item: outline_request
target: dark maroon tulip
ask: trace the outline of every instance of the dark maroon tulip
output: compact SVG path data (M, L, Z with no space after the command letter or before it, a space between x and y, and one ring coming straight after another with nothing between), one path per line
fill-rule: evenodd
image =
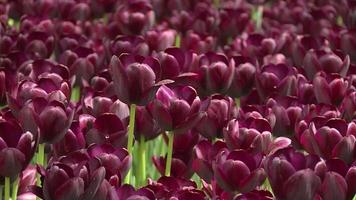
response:
M174 46L175 44L176 34L177 36L176 30L170 29L168 29L166 24L161 24L163 25L157 25L155 26L156 28L152 30L147 31L145 38L149 46L151 51L155 51L158 52L163 51L168 48Z
M32 193L30 192L28 187L36 184L36 167L33 165L29 165L27 168L22 171L19 178L19 182L17 195L17 199L20 200L35 200L36 198L36 196Z
M311 155L306 156L301 153L295 151L292 147L288 147L280 150L269 156L264 160L264 167L266 172L273 191L274 195L277 199L306 199L313 200L316 195L319 188L321 184L321 179L313 172L314 167L319 160L319 158Z
M225 190L230 191L238 191L244 193L249 192L253 190L258 186L262 184L266 177L264 170L260 167L262 159L262 154L253 154L248 152L244 150L236 150L231 152L223 151L218 154L216 159L216 163L213 163L213 168L215 177L219 186Z
M89 18L91 10L87 2L89 1L81 1L73 0L71 1L58 2L58 11L61 17L65 19L77 20L81 20L83 21Z
M227 93L231 96L237 98L235 97L240 97L249 93L254 85L256 68L253 63L249 58L241 56L235 56L233 58L235 62L235 66L233 74L233 79L230 87Z
M199 68L197 72L199 74L200 80L199 92L203 95L210 95L216 93L225 93L229 88L232 82L233 78L233 74L235 65L235 61L232 59L229 61L225 55L211 52L202 55L199 59Z
M220 153L222 151L227 149L226 144L223 142L218 140L213 144L209 141L205 140L202 140L195 146L194 151L194 157L192 167L195 173L197 173L205 182L210 183L214 175L212 164L215 159L216 155Z
M105 179L106 172L104 167L100 167L93 170L84 166L76 164L77 165L70 165L56 162L50 165L42 175L43 184L42 188L38 188L32 191L38 196L43 199L50 199L48 200L57 199L66 200L89 199L87 200L96 199L106 199L110 185Z
M275 93L286 96L295 96L297 88L297 82L295 74L295 70L291 67L284 64L271 64L263 66L260 70L257 70L256 75L256 87L259 95L261 99L265 99L272 94Z
M24 132L19 123L12 117L4 116L0 116L0 171L0 176L4 178L5 177L9 177L12 179L16 178L16 176L20 174L21 171L25 169L28 164L31 160L36 150L37 144L35 135L29 132Z
M113 79L115 91L118 98L123 102L127 104L132 104L145 105L154 97L154 93L159 83L155 84L156 76L155 71L160 71L160 66L159 62L155 59L151 57L136 56L129 54L123 54L119 57L113 56L110 63L110 72Z
M149 48L145 41L143 37L139 36L130 36L124 35L126 36L119 36L114 40L110 42L110 55L114 55L119 56L123 53L135 54L139 55L146 56L149 54Z
M64 138L53 146L55 154L59 156L65 155L78 150L85 148L86 144L85 138L80 126L79 121L73 121L70 128L69 128L67 132L64 136Z
M324 199L332 199L336 197L335 195L343 199L351 199L352 193L355 194L356 190L354 189L355 183L347 182L350 175L352 174L355 167L353 165L350 169L345 162L339 159L330 159L325 161L321 161L317 164L315 168L315 172L319 175L322 180L322 185L320 191L320 196ZM348 194L350 196L347 198Z
M201 111L203 109L201 103L200 99L197 95L195 89L189 86L182 87L176 88L172 90L163 84L158 90L156 94L156 99L149 105L149 109L153 117L157 122L161 129L167 131L173 131L176 133L184 133L195 126L198 121L206 114Z
M105 167L106 173L105 178L114 186L116 187L120 185L120 181L123 180L131 166L131 158L126 149L120 148L115 148L109 144L97 145L99 144L94 144L90 146L89 145L88 150L89 156L95 160L97 160L97 165ZM94 163L94 161L91 162Z
M302 118L302 109L297 99L298 98L291 97L287 97L281 96L283 97L275 97L275 99L271 98L267 100L267 106L271 108L274 115L276 119L275 118L275 123L273 128L273 132L274 136L287 136L291 137L293 134L295 129L296 123L300 121Z
M153 191L157 199L170 199L187 200L192 199L201 200L205 199L205 195L204 192L197 189L196 183L190 180L179 178L169 177L163 176L157 180L157 182L150 181L150 183L144 188L147 188Z
M269 192L271 191L261 190L255 190L245 194L241 194L235 197L233 200L246 200L250 199L259 200L271 200L273 199L273 195Z
M344 52L349 55L350 55L351 61L354 63L356 60L356 50L354 42L355 40L355 30L353 29L348 29L350 30L345 30L341 32L340 41L340 46L343 51Z
M49 58L51 55L53 51L54 47L54 36L51 35L46 32L34 31L33 30L26 38L26 46L24 47L19 47L21 48L25 48L24 50L29 57L29 58L36 59L40 59Z
M290 53L294 64L299 67L303 66L303 61L305 57L305 56L308 52L308 50L313 49L318 49L322 46L325 39L320 38L309 35L302 35L304 36L299 36L292 41L290 49L291 52Z
M194 53L201 54L209 52L214 51L216 46L217 40L216 38L210 35L201 35L193 31L189 30L185 36L186 37L182 37L181 44L181 46L183 49L192 50Z
M318 103L322 103L335 105L339 105L346 94L348 86L348 82L341 77L337 75L327 75L324 73L318 73L314 78L313 83L314 89L314 93Z
M307 78L301 74L298 74L297 77L298 98L298 99L301 103L308 104L317 103L317 101L314 92L314 87L311 81L307 80Z
M73 50L67 50L63 52L60 56L60 63L65 65L69 67L70 72L71 76L75 76L76 84L82 84L83 80L88 82L91 77L93 76L98 64L98 54L91 49L89 48L83 47L79 47Z
M136 138L139 139L141 135L142 136L147 140L151 140L156 138L161 132L161 131L156 121L155 121L150 113L147 108L142 106L137 106L139 107L136 107L135 131L134 133Z
M210 98L204 101L210 101L209 105L206 112L207 114L196 124L195 128L201 135L209 139L220 138L223 134L223 129L230 119L237 116L237 111L236 106L233 99L229 97L225 97L220 95L215 95Z
M333 53L328 53L324 51L319 51L311 50L304 56L303 66L307 76L311 81L318 71L322 71L328 74L336 73L340 75L341 77L345 77L348 71L350 64L350 60L349 56L345 56L345 58L341 58L337 55Z
M156 199L155 194L151 190L147 188L143 188L136 190L135 189L133 186L126 184L117 188L110 197L110 200L154 200Z
M68 80L70 75L68 67L64 65L58 64L55 63L48 59L44 60L45 59L34 60L30 65L31 69L31 73L28 75L30 76L32 80L36 80L37 81L41 79L46 73L51 73L59 75L63 80Z
M191 169L192 161L192 157L191 152L187 152L183 153L179 152L180 153L173 153L172 157L170 175L171 177L184 178L190 178L193 174L192 167ZM153 163L162 176L163 175L165 174L166 164L166 158L161 156L159 157L153 156L152 159Z
M126 146L127 140L127 128L125 124L123 122L116 114L112 113L104 113L96 118L92 127L88 123L89 127L88 125L85 135L87 145L88 144L100 144L109 143L116 147L122 147Z
M348 121L350 121L356 119L356 114L355 116L356 110L356 92L352 91L354 92L347 92L346 96L344 97L342 102L340 105L340 110L343 114L343 118Z
M252 150L253 152L267 154L273 153L279 149L287 147L291 144L291 140L283 137L279 137L274 139L270 131L270 127L266 119L260 118L256 118L258 119L253 119L249 126L250 127L244 127L242 122L241 128L239 125L238 120L234 119L230 121L224 129L224 138L229 149L239 149Z
M190 51L185 51L181 48L171 47L172 48L167 48L164 52L160 52L158 55L159 62L160 60L162 70L160 79L171 79L179 82L180 79L188 78L193 76L193 73L190 73L190 71L194 71L198 66L198 56L194 53Z
M150 2L146 0L139 0L135 1L127 1L123 3L119 4L113 17L115 22L117 23L123 33L130 35L138 35L143 33L148 30L153 26L154 20L154 13L151 6Z
M322 158L328 159L336 157L343 160L347 163L351 163L353 161L355 144L356 140L354 135L351 133L354 127L349 126L350 130L348 130L348 125L343 119L333 118L321 123L316 118L314 123L310 123L309 127L303 131L300 137L300 142L307 152L323 157Z

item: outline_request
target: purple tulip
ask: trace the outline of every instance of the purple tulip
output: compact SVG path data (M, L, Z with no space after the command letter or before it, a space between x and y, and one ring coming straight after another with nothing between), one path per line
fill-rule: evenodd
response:
M253 152L266 154L267 155L285 147L289 146L291 144L291 140L287 138L280 137L273 139L271 132L270 133L271 128L267 121L261 117L256 119L250 120L249 124L246 128L243 121L240 126L237 119L232 119L224 129L224 138L229 149L239 149L252 150Z
M311 50L304 56L303 66L307 76L311 81L318 71L323 71L328 74L336 73L343 77L345 77L348 71L350 63L350 59L349 56L345 56L345 58L341 58L337 55L333 53L328 53L324 51L319 51Z
M237 112L234 100L229 97L225 97L220 95L215 95L210 98L204 101L210 101L209 105L206 112L207 114L196 124L195 128L201 135L209 139L220 138L223 134L223 129L230 119L231 119L237 115Z
M305 149L308 152L319 156L326 159L337 157L343 160L347 163L352 163L354 156L355 141L356 143L355 136L351 134L352 126L349 126L350 130L348 130L348 126L346 122L341 119L333 118L323 122L322 123L321 119L314 119L315 123L310 123L308 127L304 130L300 136L300 142Z
M116 187L119 186L126 175L128 171L131 166L131 158L126 149L120 148L115 148L109 144L97 145L99 144L95 144L88 147L88 151L89 155L92 159L92 166L99 165L96 167L103 166L106 171L105 176L106 180L110 181L110 184Z
M274 195L277 199L314 199L321 184L321 179L313 172L314 167L319 160L319 158L315 156L310 155L306 156L301 153L295 151L291 146L287 148L281 149L266 158L263 165L267 175L273 191Z
M136 190L135 189L133 186L126 184L119 187L111 194L111 195L109 199L112 200L132 200L137 199L148 200L152 200L156 199L155 194L151 190L147 188L143 188Z
M270 64L264 66L259 70L257 70L256 75L256 86L259 96L263 100L270 96L271 94L275 93L286 96L295 96L297 88L297 81L295 75L295 70L285 64Z
M273 129L273 134L276 136L292 136L295 129L296 123L300 121L302 118L302 109L298 102L296 98L290 97L275 97L275 99L271 98L266 102L267 106L271 108L274 115L276 119Z
M142 136L147 140L151 140L156 138L161 132L161 131L156 121L155 121L147 108L142 106L137 106L136 109L135 129L134 134L135 134L135 138L139 139L141 135Z
M170 47L172 48L167 48L164 52L160 52L158 55L159 62L160 60L162 70L160 79L171 79L181 84L185 84L183 83L185 82L181 83L180 79L184 80L190 77L194 77L198 75L189 72L194 71L198 66L198 56L194 53L190 51L184 51L184 50L180 48ZM189 83L187 84L193 84L191 83L187 82Z
M65 133L64 138L53 146L55 154L55 155L60 156L65 155L78 150L85 148L86 144L85 138L82 130L78 121L73 121L70 128L68 129L66 135Z
M191 30L189 30L185 36L185 37L182 38L181 46L183 49L192 50L194 53L201 54L210 52L214 50L217 44L216 38L210 35L202 35L195 32Z
M145 105L152 99L157 88L162 82L155 83L156 77L155 71L160 71L160 65L157 60L151 57L147 57L137 56L126 54L122 54L119 58L115 56L112 57L110 65L110 72L113 79L116 94L121 101L127 104L132 104Z
M213 163L213 168L215 177L219 186L228 191L238 191L244 193L249 192L253 190L258 186L262 184L266 177L264 170L260 167L262 159L262 154L253 154L248 152L244 150L236 150L231 152L223 151L218 154L216 159L216 163Z
M0 164L0 176L4 178L5 177L9 177L13 180L23 170L24 170L31 160L35 152L37 145L37 139L33 133L29 132L25 132L17 121L10 114L8 115L0 116Z
M348 121L354 120L356 117L355 113L356 109L356 92L352 91L354 92L347 92L346 96L344 97L340 106L340 110L343 114L343 118Z
M145 38L149 46L151 51L155 51L158 52L163 51L168 48L174 46L176 37L177 34L175 30L171 29L168 29L167 25L165 24L161 24L163 25L156 25L156 29L147 31Z
M127 142L127 127L119 117L113 113L104 113L96 118L93 122L93 124L87 124L86 130L84 136L85 134L85 139L87 144L100 144L109 143L116 147L122 147L126 146ZM92 116L88 116L89 118Z
M331 199L335 198L335 195L343 199L350 199L356 193L355 187L355 183L350 182L349 177L356 173L352 171L355 171L354 166L350 168L346 165L346 163L339 159L330 159L325 161L321 161L316 165L315 170L318 175L321 178L322 182L321 188L320 195L323 199Z
M209 52L202 55L199 59L199 68L197 72L200 78L199 92L203 95L208 95L216 93L226 93L229 88L232 82L233 78L233 74L235 65L235 62L232 58L229 62L225 55L216 53Z
M174 199L185 200L194 199L199 200L203 200L205 199L205 195L203 191L198 190L196 185L195 182L186 179L170 177L163 176L156 181L158 182L155 182L151 181L145 188L149 189L154 192L155 195L157 199L169 199L173 198Z
M173 131L176 133L184 133L195 126L204 115L201 111L203 109L199 98L196 93L195 89L189 86L182 87L176 88L173 90L163 85L158 90L156 94L156 99L149 105L149 109L153 117L157 122L161 129L167 131Z
M106 172L104 167L100 167L96 169L91 169L81 165L70 165L62 163L52 163L43 173L42 176L43 184L42 188L31 189L37 196L43 199L89 199L87 200L96 199L106 199L110 185L105 179Z
M241 56L235 56L233 58L235 62L235 68L233 74L233 79L230 87L227 93L231 96L237 98L235 97L240 97L249 93L254 85L256 68L252 61L249 58Z
M70 72L72 76L75 76L76 84L82 84L82 81L88 81L93 76L95 71L96 71L98 63L98 54L91 49L89 48L83 47L79 47L73 50L67 50L63 52L60 56L60 63L61 63L69 67Z
M36 184L36 167L32 165L29 165L27 168L22 171L19 177L19 182L17 195L17 199L20 200L35 200L36 198L36 196L32 193L29 191L28 187Z
M205 182L210 183L214 175L212 164L218 154L222 151L227 149L226 145L223 141L218 141L213 144L209 141L205 140L202 140L195 146L194 151L194 157L192 167L195 173L197 173Z
M130 35L138 35L143 33L150 29L153 25L154 21L154 12L152 11L152 7L149 1L143 0L136 1L128 1L119 5L117 8L115 13L113 17L115 23L117 23L123 33Z
M318 103L322 103L335 105L339 105L346 94L348 86L348 82L339 76L334 74L332 75L327 75L324 73L318 73L314 78L313 82L314 88L314 93Z
M49 58L53 51L54 47L54 36L47 33L47 32L34 31L30 33L29 33L27 37L24 39L26 40L25 44L26 46L19 48L24 48L24 50L28 56L29 58L36 59L40 59Z
M123 53L136 54L144 56L147 56L149 53L149 47L147 43L145 41L143 37L139 36L118 36L115 40L111 41L109 47L110 55L114 55L119 56Z

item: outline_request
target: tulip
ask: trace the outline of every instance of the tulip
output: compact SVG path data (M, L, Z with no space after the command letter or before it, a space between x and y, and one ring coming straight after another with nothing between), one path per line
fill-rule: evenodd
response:
M172 158L173 142L173 133L183 133L194 127L199 120L205 115L201 112L202 108L200 100L197 96L196 92L192 87L188 86L176 88L176 92L172 90L166 86L161 86L157 92L156 98L149 106L150 111L153 117L157 122L161 129L166 131L170 131L169 135L168 154L167 158L166 175L169 176L170 170L170 163Z
M84 166L79 166L75 167L67 164L61 163L54 163L49 167L48 167L42 176L43 182L43 186L40 188L32 189L32 191L39 197L43 199L84 199L88 199L88 200L101 198L102 199L106 199L108 192L109 183L105 180L105 176L106 172L104 167L100 167L96 169L92 170Z
M311 50L304 56L303 66L308 78L309 78L311 81L318 71L323 71L328 74L336 73L340 75L341 77L345 77L348 71L350 64L350 60L349 56L344 56L346 57L342 60L340 57L333 53L328 53L324 51L319 51Z
M321 180L315 173L312 169L314 169L314 167L319 160L319 158L311 155L306 156L301 153L295 151L291 146L287 148L281 149L269 156L265 159L263 164L269 181L271 185L274 195L278 199L314 199L321 184Z
M152 11L152 7L149 1L143 0L137 1L129 1L119 5L117 8L113 18L120 28L120 30L126 34L131 35L138 35L143 33L150 29L153 25L154 21L154 12Z
M345 162L341 160L336 158L337 159L330 159L325 161L321 161L316 165L315 170L318 175L322 179L322 184L321 188L320 195L323 199L331 199L335 198L335 194L336 194L343 199L350 199L356 191L353 189L356 183L349 182L349 176L355 173L355 167L353 166L349 168Z
M249 192L253 190L258 186L262 184L266 177L264 170L260 166L262 159L262 155L249 153L244 150L236 150L231 152L225 151L220 152L217 156L216 161L213 165L214 174L218 184L225 190L234 192L235 191L244 193Z
M235 63L236 62L232 59L229 61L224 55L210 52L203 55L199 58L199 67L198 72L200 79L199 92L203 95L210 95L216 93L226 93L229 88L232 82L233 78L233 74Z
M296 90L297 90L296 85L296 78L294 74L294 69L284 64L270 64L263 66L261 70L257 70L256 75L256 87L259 95L262 100L266 99L269 96L274 93L286 96L295 96Z
M126 135L127 130L126 126L118 116L112 113L104 113L96 118L91 126L89 123L85 135L85 139L87 144L100 144L109 143L116 147L122 147L126 146L127 138L127 133Z
M199 34L191 30L190 30L186 33L185 37L183 37L181 42L181 46L183 49L192 50L194 53L201 54L213 51L215 48L217 42L215 37L214 37L210 35L205 35Z
M73 121L70 128L68 129L66 134L65 134L63 139L59 142L55 144L54 145L53 147L56 155L58 156L62 156L81 149L85 148L86 144L86 143L82 128L80 126L78 121Z
M126 149L120 148L115 148L109 144L97 145L99 144L94 144L88 147L88 153L91 158L98 161L98 165L100 162L100 166L104 167L106 171L105 176L106 180L108 180L112 185L116 187L120 185L119 181L123 180L128 172L131 165L131 158Z
M349 83L339 76L335 75L325 75L325 73L318 73L314 78L313 82L314 88L314 93L318 103L322 103L335 105L339 105L346 94L348 85L348 84Z
M217 155L222 151L227 149L226 144L223 142L218 140L213 144L210 142L206 140L202 140L195 146L193 155L194 157L192 165L194 172L198 174L200 178L202 178L205 182L209 183L211 182L214 175L212 164L215 159L216 155Z
M115 190L110 197L110 200L124 200L139 199L152 200L156 199L155 194L149 189L145 188L141 188L137 190L135 190L135 188L133 186L125 184Z
M233 79L230 87L227 93L231 96L237 98L238 98L249 93L251 90L254 84L256 68L251 60L249 62L249 58L241 56L235 56L233 58L236 64L234 70L233 75Z
M54 48L54 36L46 32L36 31L32 31L26 38L26 45L24 50L28 56L30 58L35 59L40 59L49 58Z
M13 188L13 193L12 199L23 200L32 200L36 199L36 197L33 193L32 194L28 188L29 186L34 185L35 185L36 181L36 167L32 165L30 165L24 170L23 170L19 177L19 182L17 191L15 192L15 188Z
M255 190L248 193L239 195L234 198L234 200L244 200L248 199L265 200L271 200L273 199L273 195L268 191L262 190Z
M220 138L222 135L223 129L229 120L237 115L237 111L233 99L219 95L215 95L208 99L204 101L210 101L209 105L206 112L207 114L196 124L195 128L201 135L209 139Z
M123 53L135 54L139 55L146 56L149 54L149 48L144 39L140 36L118 36L115 40L111 41L109 49L111 54L109 55L114 55L119 56Z
M167 83L167 81L162 81L159 83L155 84L156 78L156 74L153 70L160 71L160 67L158 61L150 57L135 56L126 54L122 54L119 58L115 56L112 57L110 65L110 72L113 79L115 91L118 98L123 102L130 105L130 118L129 125L128 144L127 142L129 154L131 154L133 142L134 121L135 119L136 104L141 105L146 105L153 97L154 92L156 92L157 86L164 83ZM129 178L126 179L129 181Z
M169 29L163 25L165 25L164 23L162 26L158 25L155 27L158 27L154 30L151 30L147 31L146 35L146 39L151 51L155 51L158 52L163 51L168 48L173 46L175 44L175 40L177 36L177 35L176 31L172 29Z
M201 191L196 189L197 187L195 183L195 182L188 180L180 178L162 176L162 177L157 180L157 182L155 182L151 181L145 188L149 189L155 193L157 199L168 199L173 198L185 200L192 199L201 200L205 199L205 194Z
M337 119L330 119L323 123L318 124L310 123L309 127L303 131L300 137L300 142L307 152L315 154L323 158L328 159L336 157L342 159L347 163L351 163L353 159L354 150L355 142L356 142L355 137L352 133L353 127L348 125L344 120L335 118Z

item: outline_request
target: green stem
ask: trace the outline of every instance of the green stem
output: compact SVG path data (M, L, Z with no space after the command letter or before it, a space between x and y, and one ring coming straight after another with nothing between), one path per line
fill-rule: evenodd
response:
M45 165L44 164L44 154L45 144L39 144L38 148L37 159L37 164L41 166ZM40 186L41 185L40 174L37 174L37 178L36 183L37 181L37 186Z
M132 155L133 144L134 136L134 130L135 120L136 106L135 104L131 104L130 107L130 113L129 126L128 139L127 148L129 155L133 156ZM132 172L131 168L125 178L125 182L126 184L130 184L130 180Z
M78 102L80 99L80 87L78 86L74 86L72 89L71 97L71 101L76 102Z
M220 2L220 0L213 0L213 3L216 8L219 8Z
M261 31L262 26L263 12L263 6L261 5L259 5L256 10L255 16L256 16L255 20L256 24L256 29L257 31Z
M138 167L139 167L137 179L137 185L140 187L145 185L146 173L146 147L145 140L144 136L141 136L140 139L138 149L138 156L139 162Z
M10 179L9 177L5 177L5 190L4 192L5 200L10 200Z
M166 176L170 176L171 168L172 157L173 151L173 146L174 136L173 132L169 132L168 135L168 140L169 138L168 144L168 148L166 164L165 173Z
M178 47L178 49L181 45L181 37L179 33L178 32L175 38L175 47Z
M235 98L235 103L237 108L240 108L240 98Z
M19 183L19 178L16 178L15 182L13 183L12 190L12 200L16 200L17 198L18 189Z

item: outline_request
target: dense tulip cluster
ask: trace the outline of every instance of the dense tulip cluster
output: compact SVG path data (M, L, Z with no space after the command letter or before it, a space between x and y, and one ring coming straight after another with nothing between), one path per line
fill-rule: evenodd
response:
M0 5L0 200L32 200L40 198L46 200L232 200L356 200L356 2L352 0L299 0L283 1L261 0L53 0L1 0Z

